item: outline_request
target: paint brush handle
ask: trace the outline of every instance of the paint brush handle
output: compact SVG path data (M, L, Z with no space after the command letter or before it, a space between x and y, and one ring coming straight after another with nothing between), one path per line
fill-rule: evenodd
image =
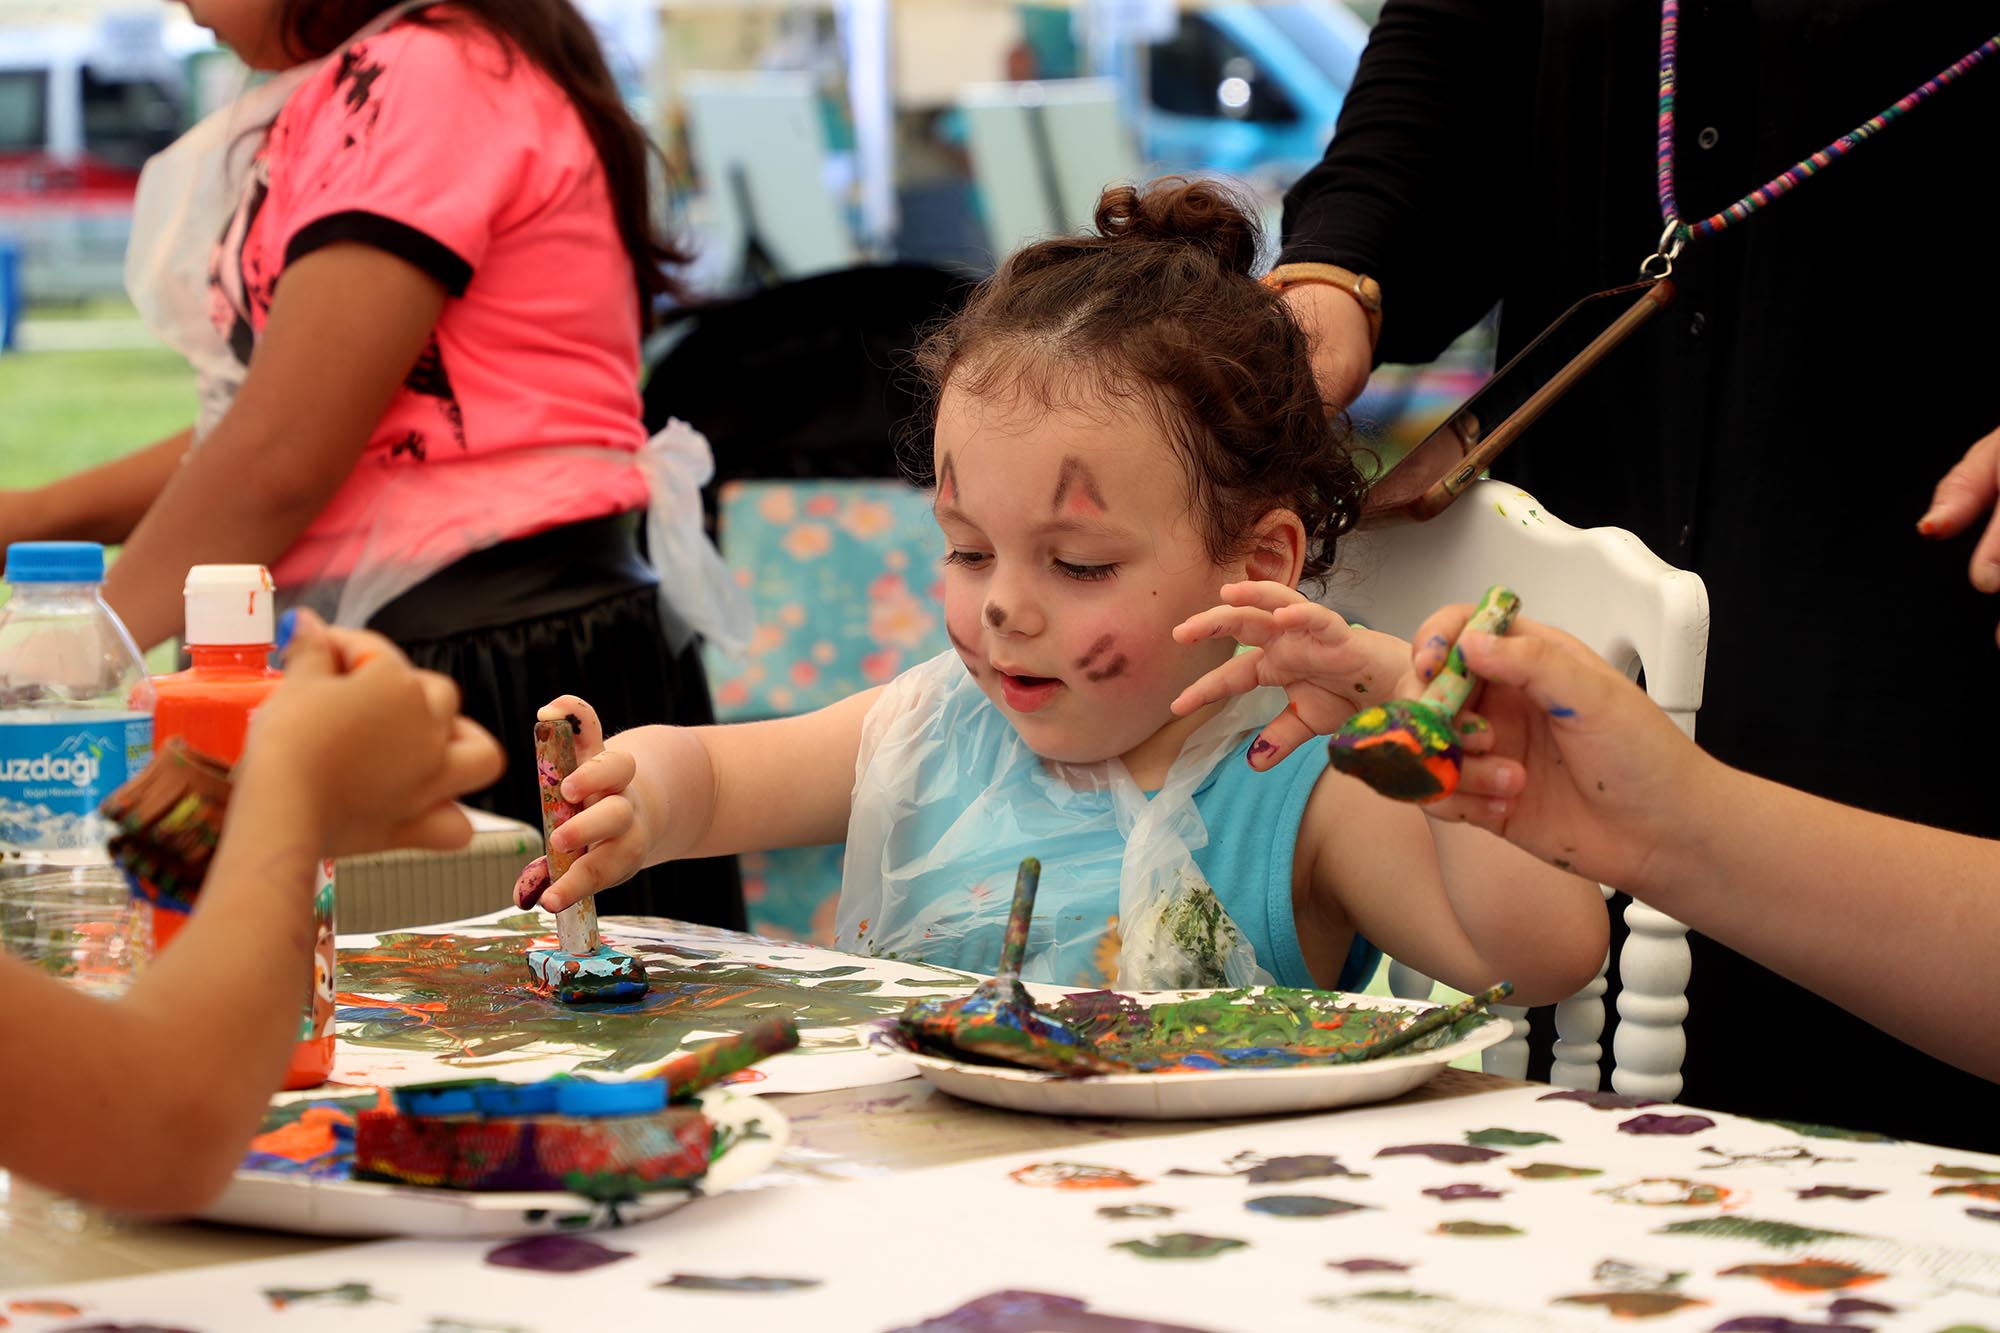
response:
M1432 1032L1455 1023L1475 1012L1497 1002L1513 991L1512 983L1504 981L1450 1006L1431 1010L1404 1027L1396 1030L1365 1050L1361 1058L1372 1059L1399 1049Z
M1020 861L1015 892L997 971L995 975L996 980L1017 981L1024 959L1038 886L1040 867L1038 858L1028 857Z
M668 1100L682 1100L770 1056L796 1048L801 1041L795 1024L790 1018L778 1017L763 1020L744 1031L701 1044L664 1061L651 1076L666 1081Z
M575 852L557 852L547 841L558 828L579 812L579 807L562 798L560 783L576 770L575 727L567 718L536 721L534 729L538 781L550 882L561 879L578 857ZM560 951L572 954L593 954L601 944L594 902L587 897L556 914Z
M1444 663L1421 696L1422 701L1434 705L1448 717L1456 714L1470 696L1476 680L1467 667L1460 646L1454 641L1447 653ZM1520 609L1520 599L1510 588L1496 584L1487 589L1461 634L1468 631L1479 631L1499 635L1505 633Z

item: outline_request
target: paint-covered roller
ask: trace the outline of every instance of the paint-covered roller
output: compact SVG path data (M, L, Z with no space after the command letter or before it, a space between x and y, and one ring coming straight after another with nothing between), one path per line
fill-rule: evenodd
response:
M600 937L594 901L587 896L556 913L558 948L529 950L527 960L536 988L566 1004L621 1002L644 996L648 985L644 965L637 957L605 947ZM535 725L537 771L546 840L579 809L561 796L560 785L576 768L574 719L539 719ZM560 853L551 845L546 847L550 882L558 881L576 859L575 853Z
M1394 700L1359 711L1329 737L1329 761L1335 769L1359 778L1375 790L1394 799L1428 803L1448 797L1458 786L1464 756L1454 729L1454 718L1469 697L1475 682L1455 641L1448 651L1443 665L1419 699ZM1503 635L1520 609L1520 598L1509 589L1497 584L1487 590L1464 629Z
M410 1115L390 1106L361 1112L356 1117L354 1179L473 1191L562 1191L611 1202L658 1190L685 1188L705 1176L715 1147L715 1127L697 1106L670 1106L650 1114L590 1118L556 1115L515 1117Z

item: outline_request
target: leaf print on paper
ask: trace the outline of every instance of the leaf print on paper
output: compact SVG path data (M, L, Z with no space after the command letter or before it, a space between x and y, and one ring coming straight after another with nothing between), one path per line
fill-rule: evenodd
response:
M1593 1177L1603 1174L1602 1170L1597 1168L1578 1167L1553 1163L1533 1163L1523 1166L1510 1168L1510 1174L1525 1180L1555 1180Z
M1716 1122L1708 1116L1694 1114L1675 1116L1647 1113L1632 1118L1618 1124L1619 1132L1640 1135L1688 1135L1714 1127Z
M1466 1143L1476 1146L1494 1148L1527 1147L1550 1143L1557 1143L1561 1140L1554 1135L1533 1131L1522 1131L1500 1128L1490 1128L1484 1130L1469 1132L1465 1135Z
M1234 1250L1248 1247L1248 1242L1234 1238L1211 1236L1195 1233L1167 1233L1145 1240L1130 1240L1113 1243L1112 1248L1125 1249L1142 1258L1170 1260L1206 1259Z
M1430 1143L1385 1147L1374 1154L1378 1158L1405 1156L1423 1156L1442 1163L1456 1165L1474 1164L1488 1161L1500 1156L1500 1152L1494 1149L1467 1145Z
M1718 1272L1721 1277L1744 1276L1756 1277L1783 1291L1806 1292L1841 1290L1882 1280L1887 1274L1868 1270L1845 1262L1826 1260L1803 1260L1784 1264L1757 1263L1737 1265Z
M1525 1234L1522 1230L1511 1225L1473 1221L1447 1221L1439 1224L1435 1229L1435 1234L1451 1236L1482 1237L1498 1237L1517 1236Z

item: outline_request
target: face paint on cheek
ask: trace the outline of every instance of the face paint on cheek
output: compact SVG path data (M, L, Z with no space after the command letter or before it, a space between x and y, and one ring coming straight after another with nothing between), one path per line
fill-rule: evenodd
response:
M1103 666L1093 670L1085 670L1086 679L1094 683L1114 679L1123 675L1128 665L1128 658L1122 653L1117 653Z

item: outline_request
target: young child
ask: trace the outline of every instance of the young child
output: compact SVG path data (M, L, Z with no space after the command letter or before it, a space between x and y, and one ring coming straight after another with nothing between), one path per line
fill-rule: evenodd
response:
M259 711L234 777L228 817L197 908L183 931L117 1002L105 1002L41 976L18 959L0 954L0 1046L33 1093L0 1099L0 1168L87 1202L143 1213L184 1213L205 1205L228 1181L282 1077L296 1031L301 981L315 966L311 898L319 858L399 847L445 849L465 844L471 827L451 800L497 779L503 758L491 736L458 714L458 689L442 675L414 670L391 643L369 633L326 629L307 612L286 654L286 681Z
M1553 1002L1589 982L1606 950L1607 920L1597 889L1471 827L1434 821L1328 769L1324 745L1300 743L1393 690L1411 660L1407 643L1348 625L1323 608L1280 629L1276 608L1309 605L1296 584L1326 573L1364 487L1315 389L1307 342L1276 295L1251 278L1258 233L1246 210L1213 182L1107 190L1092 234L1050 240L1019 251L919 353L935 395L934 510L946 544L942 601L953 650L889 683L806 716L720 728L641 728L604 743L587 706L567 696L545 710L583 720L582 763L564 792L587 807L553 835L557 847L588 850L555 886L539 861L523 873L516 900L558 908L653 862L756 848L847 840L837 946L989 971L995 966L1017 860L1037 854L1044 868L1025 977L1141 988L1254 982L1359 989L1382 950L1465 991L1510 979L1524 1004Z

